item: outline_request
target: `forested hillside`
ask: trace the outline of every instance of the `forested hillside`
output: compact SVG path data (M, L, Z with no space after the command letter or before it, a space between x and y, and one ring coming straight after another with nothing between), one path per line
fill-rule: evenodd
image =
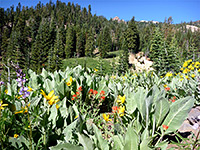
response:
M107 20L105 17L90 13L92 8L90 5L86 8L74 3L64 3L58 0L55 4L50 1L49 3L45 4L39 3L35 6L30 7L22 6L19 3L17 7L12 6L8 9L0 8L1 19L0 22L0 52L2 59L1 64L5 74L7 71L7 67L11 66L11 61L15 64L19 64L20 68L25 69L31 69L39 74L43 68L52 71L62 69L62 60L70 58L89 57L95 57L97 52L102 59L108 57L108 52L120 50L123 50L123 54L119 63L122 68L116 67L123 72L128 69L128 52L136 53L142 50L154 63L154 68L157 72L164 73L168 71L175 71L178 65L186 59L191 59L196 60L200 57L199 53L200 47L200 31L193 32L189 29L186 28L187 23L173 24L173 20L171 16L163 22L155 24L151 22L139 22L135 21L134 17L129 21ZM195 21L192 25L196 25Z

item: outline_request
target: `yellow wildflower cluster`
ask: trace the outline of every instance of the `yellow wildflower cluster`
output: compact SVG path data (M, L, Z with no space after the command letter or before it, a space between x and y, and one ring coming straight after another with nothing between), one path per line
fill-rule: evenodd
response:
M169 72L164 76L169 77L173 76L174 75L170 72Z
M197 62L193 62L192 59L188 59L190 60L185 61L181 69L179 70L181 70L184 75L185 73L185 78L189 80L191 78L189 78L189 74L187 73L190 73L196 70L198 70L199 73L200 71L200 62L196 61ZM193 77L194 79L195 75L193 72L190 76L192 79ZM181 79L179 80L182 81L183 80L183 76L181 75L180 74Z
M118 116L124 116L125 109L124 102L125 104L125 99L126 99L125 95L123 96L119 95L117 99L117 102L119 106L117 113L120 115Z
M58 96L55 96L54 91L53 89L47 96L45 93L41 88L41 93L46 99L48 101L49 105L52 105L58 102L59 101ZM60 106L56 106L57 110L59 107Z

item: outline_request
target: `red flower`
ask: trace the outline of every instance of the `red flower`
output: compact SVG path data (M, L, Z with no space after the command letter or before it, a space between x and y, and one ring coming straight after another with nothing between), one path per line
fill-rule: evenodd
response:
M175 100L173 99L170 101L175 102Z
M163 129L166 130L169 128L167 125L162 125Z
M94 90L93 93L94 95L98 94L98 91Z
M82 91L82 87L80 86L78 89L78 91Z
M76 92L77 97L79 95L81 94L78 92Z
M93 93L93 89L90 89L89 92L90 93L92 94Z
M166 87L165 90L168 91L170 90L170 87Z
M105 100L105 96L103 96L102 95L101 100Z
M74 100L74 97L72 97L72 100Z
M175 100L176 98L174 95L173 99Z
M105 95L105 91L101 91L100 94L101 95Z
M118 111L118 107L117 106L113 106L112 108L112 112L115 113Z
M77 95L74 94L72 97L76 97Z

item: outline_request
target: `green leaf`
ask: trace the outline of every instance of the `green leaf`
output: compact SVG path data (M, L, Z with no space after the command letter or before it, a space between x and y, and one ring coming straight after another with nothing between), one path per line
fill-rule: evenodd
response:
M156 103L155 113L154 113L156 120L156 127L160 126L160 124L161 124L163 120L166 116L169 111L169 105L168 101L164 98L160 98Z
M77 133L78 135L79 140L80 144L82 144L84 148L84 150L93 150L94 148L93 144L94 144L92 140L89 138L83 135L84 134Z
M48 73L43 67L41 75L45 80L48 76Z
M127 130L125 139L125 143L124 150L138 150L138 142L139 144L138 140L138 136L134 129L134 127L129 127Z
M136 98L135 100L135 95L133 94L128 94L127 98L126 99L126 108L128 113L131 114L134 112L137 107Z
M163 123L163 125L167 125L169 127L165 132L165 134L176 131L181 125L186 118L187 118L188 114L189 110L190 111L194 104L195 99L193 97L189 96L181 99L176 100L170 107L170 111Z
M114 143L113 148L113 150L123 150L124 144L123 138L120 134L118 135L114 135L113 138Z
M82 147L68 143L63 143L61 144L61 143L55 146L50 147L49 146L50 150L83 150L83 147Z
M49 117L49 121L52 121L53 125L52 124L52 128L56 127L56 123L57 111L56 104L55 104L50 108L50 112L51 112Z
M109 147L107 141L103 139L102 135L100 131L96 126L96 125L93 124L94 134L95 132L95 137L97 138L98 144L98 148L101 150L109 150Z

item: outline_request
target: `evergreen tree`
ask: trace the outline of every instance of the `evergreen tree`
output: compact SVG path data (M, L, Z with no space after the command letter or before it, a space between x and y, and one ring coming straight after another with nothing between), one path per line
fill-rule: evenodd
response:
M77 57L79 57L84 56L85 52L85 47L86 41L85 40L85 36L83 32L84 31L80 29L80 25L79 27L78 25L76 35L77 38L76 41L77 39L76 44L76 53Z
M140 41L139 37L139 33L137 29L137 27L135 22L134 17L129 21L128 26L128 27L125 32L125 40L127 41L129 52L136 53L139 51Z
M85 47L85 55L88 56L93 56L93 52L95 48L94 43L95 43L94 39L94 35L92 29L93 28L91 28L88 33L87 35Z
M57 29L56 40L54 46L53 60L55 61L54 64L55 68L54 66L53 70L57 70L61 69L62 65L62 61L64 53L64 43L62 39L63 37L62 32L63 34L63 28L59 28L61 29Z
M162 69L160 68L165 66L165 62L162 62L163 56L165 53L163 37L160 31L159 32L159 28L156 28L151 42L150 53L150 58L153 62L153 67L157 73L162 73L163 70L160 70Z
M48 63L48 56L49 50L50 50L52 45L51 40L51 36L49 28L49 24L47 20L45 19L44 18L40 25L37 36L36 37L36 41L34 43L33 50L32 48L31 60L32 64L31 68L38 73L40 73L43 67L46 68Z
M73 26L69 26L67 30L66 37L65 50L65 54L66 58L70 58L70 57L74 56L74 55L76 51L76 38L74 28Z
M102 35L99 47L100 55L103 59L104 58L107 56L107 52L110 52L112 47L112 40L110 35L111 33L110 34L110 29L106 26L103 30L101 35Z

